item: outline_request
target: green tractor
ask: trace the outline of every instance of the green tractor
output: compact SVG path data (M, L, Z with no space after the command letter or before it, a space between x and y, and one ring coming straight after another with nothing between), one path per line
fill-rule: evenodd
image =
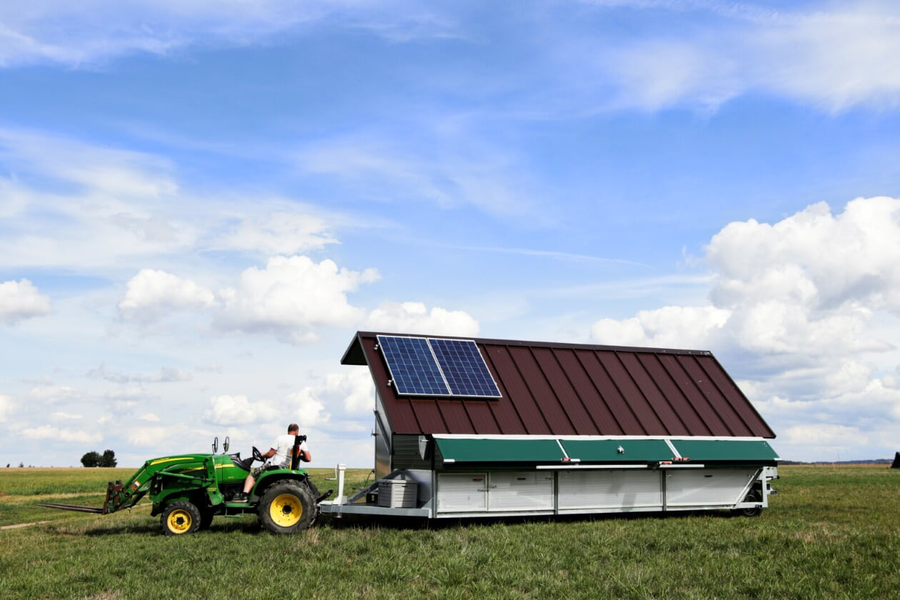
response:
M244 482L254 461L265 462L256 446L251 457L242 460L240 453L228 454L229 440L225 440L222 454L218 454L218 438L213 442L213 454L192 454L163 457L149 460L126 482L109 482L103 508L47 503L40 505L49 508L101 514L106 514L134 507L148 492L152 503L151 516L161 515L161 529L165 535L190 534L209 527L215 516L237 516L248 513L256 513L263 528L275 534L290 534L308 529L315 522L319 511L318 504L332 493L320 494L304 469L298 468L300 445L307 436L296 436L289 469L268 465L259 475L247 502L232 502L233 498L243 489Z

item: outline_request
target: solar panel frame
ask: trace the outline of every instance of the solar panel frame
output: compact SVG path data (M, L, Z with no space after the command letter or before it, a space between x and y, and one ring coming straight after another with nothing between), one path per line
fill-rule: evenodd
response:
M472 340L466 340L439 338L428 338L429 344L447 383L449 391L453 397L484 398L501 398L502 394L476 343Z
M497 399L502 397L499 388L478 347L474 340L464 340L410 336L377 335L377 339L396 393L404 396Z
M453 396L427 338L407 336L377 336L378 343L386 362L393 386L399 395L431 397L438 396Z

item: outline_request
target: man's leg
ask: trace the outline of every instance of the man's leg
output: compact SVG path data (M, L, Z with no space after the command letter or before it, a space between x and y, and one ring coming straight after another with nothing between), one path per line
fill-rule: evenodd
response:
M249 502L249 493L255 484L255 479L252 474L248 474L245 480L243 491L236 494L232 501L237 502Z

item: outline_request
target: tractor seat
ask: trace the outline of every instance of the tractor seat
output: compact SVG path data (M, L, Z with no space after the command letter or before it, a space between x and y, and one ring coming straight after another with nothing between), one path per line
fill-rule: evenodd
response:
M252 456L242 460L239 451L238 453L230 454L229 456L235 466L249 472L251 468L252 460L253 462Z

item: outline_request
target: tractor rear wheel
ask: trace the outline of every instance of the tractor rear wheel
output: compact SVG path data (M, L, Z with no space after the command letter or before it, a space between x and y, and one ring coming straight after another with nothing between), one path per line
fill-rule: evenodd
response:
M307 529L315 522L316 512L315 500L307 488L299 482L294 480L286 480L274 484L266 490L258 507L258 515L261 525L271 533L280 534L293 534Z
M161 514L161 525L164 534L170 536L194 533L199 530L201 523L201 515L200 511L193 503L185 501L176 501L168 505Z

